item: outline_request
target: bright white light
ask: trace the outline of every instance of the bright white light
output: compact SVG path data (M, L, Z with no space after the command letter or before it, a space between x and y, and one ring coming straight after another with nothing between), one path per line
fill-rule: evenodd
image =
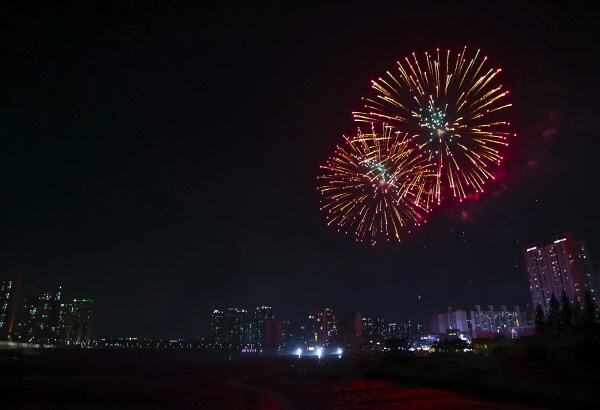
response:
M300 356L302 355L302 349L300 348L298 348L296 352L297 355Z
M343 353L343 349L342 348L338 348L337 353L339 355L341 355Z

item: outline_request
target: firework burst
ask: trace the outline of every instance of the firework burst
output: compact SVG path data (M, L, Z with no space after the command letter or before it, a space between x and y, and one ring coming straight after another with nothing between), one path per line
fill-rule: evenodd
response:
M383 125L381 133L376 133L372 125L372 133L364 134L360 131L352 138L344 137L344 143L336 148L335 152L322 167L319 190L323 196L321 210L327 213L328 225L333 225L346 234L353 234L357 241L369 240L373 245L381 238L387 240L393 239L399 241L403 228L418 225L425 222L423 215L429 211L431 194L427 192L428 180L432 180L433 171L430 164L423 159L410 145L408 136L399 132L393 132L391 127Z
M502 161L501 151L507 144L507 137L515 135L507 132L508 123L502 120L502 113L512 105L506 102L507 91L497 84L497 77L501 70L486 67L487 57L481 58L479 50L471 57L466 57L466 48L455 56L449 52L440 54L439 50L433 55L425 53L424 60L419 61L415 54L398 63L398 75L387 72L386 76L371 82L375 97L365 98L365 112L353 112L356 121L386 123L407 134L411 145L435 168L432 194L439 204L445 191L449 189L460 201L470 193L482 192L485 181L494 178L491 170Z

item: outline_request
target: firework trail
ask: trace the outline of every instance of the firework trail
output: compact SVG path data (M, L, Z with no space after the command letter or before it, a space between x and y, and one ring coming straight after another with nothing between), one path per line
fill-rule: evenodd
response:
M426 222L423 216L429 211L431 194L427 189L432 186L434 172L432 166L410 146L410 140L407 135L393 130L390 126L381 125L382 133L376 133L373 125L371 133L363 134L359 129L357 135L350 138L344 136L343 144L337 147L334 153L321 168L319 191L322 195L321 210L327 213L328 224L337 227L338 231L354 235L357 241L369 240L374 246L378 239L400 240L402 229Z
M507 132L508 123L502 120L502 115L510 104L505 101L508 93L496 81L501 69L486 68L487 57L481 58L479 50L471 57L467 57L465 49L456 55L437 52L433 55L426 53L421 62L414 53L398 63L398 74L388 73L372 83L373 96L365 99L365 112L353 112L355 121L385 123L408 135L409 146L417 150L435 169L432 194L439 205L446 190L451 190L454 197L462 200L470 193L482 192L486 180L493 179L492 168L499 165L502 159L501 150L507 145L507 137L515 135Z

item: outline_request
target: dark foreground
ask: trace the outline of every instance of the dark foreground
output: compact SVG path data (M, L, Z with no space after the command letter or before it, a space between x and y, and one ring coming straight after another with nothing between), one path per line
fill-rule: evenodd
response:
M4 352L0 360L0 408L33 409L98 409L102 408L165 409L189 408L206 409L529 409L538 408L595 408L598 404L600 385L592 373L578 374L571 369L532 368L498 369L489 363L425 358L388 361L381 357L354 359L332 357L322 360L315 358L248 356L228 356L193 350L91 350ZM565 378L560 377L560 372L565 372Z

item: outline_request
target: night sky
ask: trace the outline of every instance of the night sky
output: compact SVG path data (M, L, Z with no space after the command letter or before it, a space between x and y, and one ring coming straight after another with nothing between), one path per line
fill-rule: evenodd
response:
M600 106L598 14L580 4L556 8L507 2L363 2L319 3L305 2L217 2L192 6L147 6L144 2L94 7L76 2L57 8L4 8L0 33L0 277L20 272L26 285L62 284L65 298L84 297L97 301L93 335L156 337L208 336L211 310L270 304L277 315L301 320L311 308L336 307L344 316L356 311L394 321L404 316L422 323L426 312L435 308L531 303L521 247L569 231L588 243L593 264L600 267L600 221L597 204L600 170ZM495 182L486 186L486 192L463 203L450 203L430 214L426 224L394 244L362 245L326 226L316 187L319 168L343 137L357 130L350 113L361 108L360 98L369 93L370 80L396 68L395 62L411 53L466 47L487 54L491 67L502 67L501 81L511 92L512 109L507 114L518 137L512 140Z

